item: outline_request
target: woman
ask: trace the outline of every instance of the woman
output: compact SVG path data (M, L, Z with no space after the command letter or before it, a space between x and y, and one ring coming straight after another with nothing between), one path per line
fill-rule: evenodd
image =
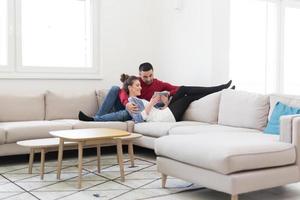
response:
M208 95L207 90L204 91L194 95L190 95L182 94L181 96L177 96L176 100L169 101L168 97L164 95L153 95L150 101L145 100L137 98L141 93L141 85L138 77L134 76L130 76L123 74L121 76L121 80L123 83L123 87L129 96L129 101L137 105L140 111L141 112L135 113L130 113L133 118L135 122L140 122L144 121L151 122L171 122L180 121L184 113L188 107L190 103L203 97ZM220 90L228 88L230 86L227 84L214 87L209 88L214 88L209 94L220 91ZM160 102L164 103L164 106L160 108L156 108L155 105Z

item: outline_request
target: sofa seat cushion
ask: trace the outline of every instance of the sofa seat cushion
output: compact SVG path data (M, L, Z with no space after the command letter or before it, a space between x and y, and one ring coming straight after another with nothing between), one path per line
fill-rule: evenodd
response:
M107 128L118 129L122 130L127 131L127 123L125 122L85 122L77 120L79 121L73 125L73 129L78 129L95 128Z
M70 124L61 122L45 121L26 121L22 122L9 122L1 123L1 128L3 128L6 132L6 139L5 143L13 143L21 140L34 139L52 137L49 133L49 131L61 130L72 129L72 127Z
M158 156L166 157L175 160L195 166L225 174L247 170L289 165L295 163L296 155L295 148L292 144L288 143L279 142L275 140L267 134L255 133L240 133L233 132L229 133L207 133L191 135L187 136L183 135L172 135L159 138L155 142L155 151Z
M59 119L57 120L52 120L50 121L57 122L66 123L72 125L72 127L79 123L81 123L81 121L77 119Z
M6 137L6 133L4 129L2 128L0 128L0 144L4 144L5 142Z
M164 136L169 134L169 130L174 127L183 126L192 126L197 125L206 124L206 123L190 121L183 121L179 122L152 122L138 123L134 125L134 132L137 133L144 134L142 135L153 137L159 137Z
M256 133L262 133L262 132L256 129L252 129L235 127L219 125L207 124L208 125L190 126L184 126L176 127L172 128L169 132L169 135L196 134L206 133L231 132L247 133L251 132Z

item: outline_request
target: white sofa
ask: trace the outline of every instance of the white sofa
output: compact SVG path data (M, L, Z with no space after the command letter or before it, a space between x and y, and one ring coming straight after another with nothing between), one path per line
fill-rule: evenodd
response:
M48 131L71 129L94 128L98 127L113 128L124 130L128 130L128 127L132 127L132 125L128 126L128 124L134 124L131 122L93 122L93 123L78 121L78 112L81 110L90 115L94 115L100 106L105 93L104 90L100 90L78 94L72 94L74 93L65 94L48 91L42 94L28 95L12 95L0 94L0 156L23 154L28 153L29 149L16 144L17 141L29 139L34 139L51 137Z
M17 145L16 141L27 139L31 139L51 137L48 131L57 130L102 127L115 128L143 134L134 144L156 150L158 170L163 174L163 187L167 175L178 177L204 186L213 189L231 194L233 199L237 199L237 195L248 192L282 185L299 181L300 175L299 169L300 163L300 119L297 115L281 117L280 135L269 135L262 132L277 101L293 106L300 107L300 97L296 97L276 95L263 95L231 90L224 90L217 93L209 95L191 104L183 117L183 121L174 123L143 123L135 124L131 121L127 122L82 122L77 119L78 110L81 110L90 115L94 115L104 98L104 91L95 91L88 93L67 95L48 91L43 94L22 96L0 95L0 156L28 153L28 149Z

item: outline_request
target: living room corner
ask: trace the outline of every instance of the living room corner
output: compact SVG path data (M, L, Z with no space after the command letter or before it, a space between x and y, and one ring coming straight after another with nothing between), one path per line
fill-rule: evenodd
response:
M0 199L13 200L103 199L108 200L174 200L293 200L300 199L300 81L298 77L300 60L298 55L300 44L299 36L300 4L297 0L92 0L0 0Z

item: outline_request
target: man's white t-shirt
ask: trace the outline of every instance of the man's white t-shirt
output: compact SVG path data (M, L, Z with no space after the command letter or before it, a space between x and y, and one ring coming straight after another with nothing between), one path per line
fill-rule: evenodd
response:
M175 119L173 114L169 108L167 107L163 109L162 110L157 108L153 107L147 116L147 112L146 114L145 110L141 112L141 114L144 120L148 122L176 122L176 119ZM142 99L144 106L145 108L149 103L149 101Z

